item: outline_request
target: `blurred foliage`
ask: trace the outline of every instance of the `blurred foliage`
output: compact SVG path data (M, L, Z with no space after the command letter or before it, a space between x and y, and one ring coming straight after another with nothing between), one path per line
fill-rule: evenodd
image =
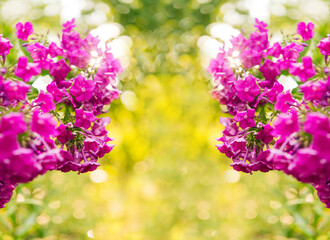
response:
M16 239L122 239L136 240L161 239L227 239L231 240L260 239L288 240L308 239L325 240L330 238L330 211L322 206L313 190L306 185L298 183L290 177L277 172L257 173L252 176L235 172L230 168L228 160L218 152L214 146L222 128L218 121L220 114L218 103L211 98L209 80L200 63L197 41L200 36L207 34L207 26L212 22L225 20L238 29L243 28L249 31L253 23L248 10L241 1L199 0L128 0L90 1L76 2L85 5L81 9L81 17L77 19L80 30L97 27L97 21L91 21L93 14L106 16L105 22L119 22L123 27L123 34L130 36L133 41L131 60L128 69L122 74L120 87L124 92L121 98L112 105L109 114L112 119L109 129L116 145L113 151L103 159L100 170L79 176L73 173L65 174L54 172L38 178L34 182L19 186L7 208L0 210L0 238L5 240ZM6 37L14 34L14 24L18 21L32 21L38 31L60 32L60 11L49 14L49 4L54 8L61 6L58 1L20 0L0 1L2 15L0 30ZM308 15L290 14L305 0L297 1L282 1L288 3L282 5L288 14L284 16L271 15L271 32L283 29L288 32L294 31L296 23L301 20L318 20ZM329 23L323 19L317 23L319 35L325 36L329 30ZM7 9L9 4L27 9L30 13L21 14L21 9L10 17ZM242 20L232 23L226 14L236 14Z

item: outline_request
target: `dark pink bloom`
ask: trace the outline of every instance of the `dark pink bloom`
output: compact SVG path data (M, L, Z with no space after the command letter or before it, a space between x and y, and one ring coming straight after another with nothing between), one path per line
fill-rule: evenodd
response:
M56 107L54 103L54 99L52 95L53 94L47 93L43 93L45 92L41 90L38 97L34 102L41 108L44 113L46 113L48 112L56 109Z
M10 51L10 50L13 46L7 38L3 38L0 34L0 55L8 55Z
M86 80L83 76L79 75L74 79L74 82L72 88L71 86L70 92L76 99L76 100L80 102L88 100L92 97L94 88L95 88L95 82L94 84L93 80Z
M26 41L28 38L33 32L33 27L32 23L28 22L27 21L24 25L20 22L16 24L16 31L17 29L16 35L18 38L24 41Z
M267 31L261 32L256 31L252 33L251 33L249 41L250 42L249 47L256 50L261 51L262 51L268 48L269 44Z
M215 145L220 152L226 155L226 157L230 158L234 156L235 154L235 153L230 145L226 143L222 144L219 144Z
M312 77L315 75L315 71L313 66L312 59L308 56L306 56L302 58L302 63L292 63L289 70L289 73L300 78L300 80L304 82L308 80L307 79Z
M11 184L1 183L0 181L0 208L4 208L5 206L4 204L8 203L12 197L13 191L16 187L15 185Z
M255 22L256 22L254 26L255 27L260 31L258 32L266 32L268 31L267 28L268 25L262 21L259 21L256 17Z
M109 144L104 143L100 145L97 152L97 156L100 158L104 157L104 155L108 153L113 149L114 145L111 145Z
M310 101L316 100L320 101L323 97L325 94L327 90L326 87L326 83L322 81L317 81L315 82L311 81L307 81L307 82L299 86L304 95L304 99L307 100L312 100Z
M108 117L102 117L104 118L100 118L95 121L93 127L92 126L92 131L95 136L105 136L107 133L107 129L106 131L105 127L110 124L110 118Z
M26 122L25 122L23 113L15 112L11 112L1 117L0 126L0 134L13 134L15 135L20 134L26 131L27 129Z
M91 151L95 153L97 151L100 144L95 139L91 138L87 138L84 142L84 151Z
M83 38L83 42L84 48L85 49L89 52L95 51L98 55L102 55L102 53L101 49L98 48L98 45L100 41L97 37L95 37L90 34L88 34L84 40Z
M220 84L225 85L228 81L228 79L235 78L234 74L232 69L225 58L225 54L222 52L220 52L215 59L211 59L210 63L207 69L208 72L214 76L214 80L216 84L222 83ZM106 73L106 69L101 67L98 70L96 77L99 75L102 77L102 75Z
M23 81L27 82L32 78L30 77L38 75L41 73L41 69L38 63L28 63L28 58L24 56L23 56L19 58L17 66L15 71L15 75L23 79Z
M236 122L231 118L222 117L220 118L220 122L224 127L225 125L225 128L223 132L223 134L227 135L228 136L233 136L237 134L238 132L238 127Z
M250 127L255 127L256 125L254 117L255 117L255 109L247 109L247 111L237 112L236 116L234 118L235 121L239 122L240 127L243 129Z
M64 98L68 98L69 101L71 98L70 94L67 92L65 88L59 89L57 86L56 82L51 82L47 87L47 91L52 94L53 97L56 102L58 102L62 100Z
M231 141L231 145L233 149L233 151L237 152L240 151L246 151L246 141L245 139L241 137L242 138L239 138L235 140L232 143Z
M293 133L299 131L299 129L298 116L296 111L292 111L288 113L282 113L278 115L273 124L274 130L272 131L272 135L275 136L280 136L283 138L285 138L289 136Z
M82 163L79 168L79 173L83 173L91 171L95 171L93 170L97 169L98 166L100 166L100 164L96 162L88 161L83 163Z
M44 69L48 70L50 66L50 63L54 62L52 60L47 58L48 53L48 49L42 45L38 42L37 43L27 46L27 50L30 52L31 56L35 63L38 63L41 68Z
M304 131L313 135L328 135L326 134L330 133L330 122L329 117L324 114L316 112L311 112L307 114L307 116L306 120L304 124Z
M268 91L266 93L267 98L272 102L275 102L278 95L278 94L283 92L284 88L281 84L276 81L271 89Z
M246 162L240 161L235 161L229 165L232 166L234 170L239 171L246 173L251 173L252 170L250 164Z
M282 48L281 46L277 41L272 47L267 50L267 55L269 56L273 56L277 58L279 58L279 57L282 53Z
M49 73L55 78L59 80L64 80L67 76L71 69L66 63L64 59L62 59L55 63L53 63L51 64Z
M40 110L34 110L32 116L31 130L34 132L38 133L41 137L46 138L50 138L48 137L53 136L56 134L56 130L57 124L52 115L47 113L42 113L38 111Z
M70 53L69 58L70 64L78 67L79 68L83 69L87 67L90 61L91 57L91 55L86 51L82 49L76 49L78 50L74 50Z
M26 100L27 96L27 91L28 93L31 87L31 86L21 81L13 82L15 81L9 81L4 84L4 91L8 100L12 101L16 100L18 101L22 101Z
M327 38L323 38L317 46L320 50L322 55L327 56L329 56L330 54L330 36L329 34Z
M250 75L245 78L246 79L239 80L235 83L235 87L237 91L238 97L241 99L249 102L254 100L257 95L260 94L260 89L257 84L256 82L256 78L255 78L251 75Z
M322 202L327 205L324 207L330 208L330 184L327 182L322 182L321 184L315 185L315 189L317 190L318 197L319 197L321 202Z
M241 54L240 55L240 59L243 67L247 69L252 68L252 67L260 64L262 56L262 52L251 49L247 49Z
M290 164L288 168L292 175L300 181L307 183L319 183L323 179L325 174L330 170L330 159L326 160L322 160L318 154L316 150L309 148L303 148L298 150L294 161Z
M272 137L271 132L275 129L268 124L266 125L264 125L261 130L260 130L256 136L256 139L260 140L267 144L269 144L273 139L273 135Z
M304 22L299 22L297 28L297 33L302 36L304 42L305 41L306 41L312 38L313 38L314 34L314 24L311 22L309 22L306 26L306 23Z
M280 65L281 69L288 69L291 65L291 63L294 63L299 58L301 50L302 52L304 47L295 43L291 43L290 45L286 46L282 49L283 60L279 60Z
M317 151L319 156L321 159L325 159L328 163L330 160L330 147L329 149L330 141L330 135L328 131L326 135L317 134L313 135L313 139L311 144L311 148Z
M68 131L68 126L66 125L61 124L57 129L57 133L56 136L58 141L63 144L69 141L74 139L75 137L69 129Z
M228 50L228 55L232 55L234 51L240 52L244 51L249 43L249 41L240 33L237 37L233 37L230 41L232 45L232 48Z
M63 30L61 31L66 32L71 32L72 29L76 27L75 23L75 19L74 18L70 21L65 22L62 26L63 26Z
M80 34L74 31L72 32L63 32L62 40L61 45L62 48L66 50L71 51L78 49L82 46L82 41L80 37Z
M75 112L76 116L76 120L74 125L77 127L79 127L87 129L90 127L92 121L93 122L97 119L94 115L93 112L85 111L82 109L76 109Z
M59 47L58 47L56 43L52 42L48 48L48 54L53 58L58 56L62 56L63 54L63 50Z
M38 175L39 171L43 170L42 169L41 165L35 159L33 150L32 150L28 148L20 148L14 151L13 150L13 154L10 158L8 164L7 163L5 167L8 175L7 177L11 182L16 183L24 183L30 181Z
M277 100L275 104L274 109L286 113L290 108L296 102L292 97L291 93L288 91L285 93L279 93L277 97Z
M120 63L120 60L113 57L112 53L108 52L111 50L109 49L107 49L105 53L105 61L103 65L102 63L102 68L105 68L106 70L105 74L110 77L110 78L114 80L118 74L120 74L123 70L123 68Z
M16 131L11 131L4 133L0 133L0 160L3 161L8 158L13 154L13 151L19 148L19 144L17 138L17 134L14 132Z
M279 76L281 74L281 70L279 65L276 63L275 63L268 59L266 59L264 63L260 68L259 71L262 73L266 80L275 80L277 76Z

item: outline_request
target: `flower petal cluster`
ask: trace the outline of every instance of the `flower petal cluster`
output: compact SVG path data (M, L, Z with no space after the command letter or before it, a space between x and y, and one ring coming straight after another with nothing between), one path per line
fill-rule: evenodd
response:
M119 97L120 92L116 87L118 74L123 71L118 59L114 58L109 49L102 50L99 46L99 39L89 34L85 37L74 31L75 23L74 19L63 24L62 36L60 44L46 41L44 36L36 35L34 41L22 44L30 55L17 57L17 63L14 68L6 66L6 57L13 46L8 39L0 36L0 56L4 65L0 74L0 208L10 200L13 191L18 184L28 182L50 170L56 170L64 172L73 171L81 173L95 170L99 165L98 160L113 149L112 140L108 135L106 127L110 122L109 118L100 116L111 102ZM25 42L33 32L33 25L29 23L20 23L16 24L17 36ZM47 86L46 91L34 89L32 84L41 75L50 77L53 81Z
M301 56L303 49L308 46L293 34L285 37L286 41L275 43L269 47L267 24L257 20L255 26L257 30L247 37L241 34L231 40L233 46L227 51L221 49L216 59L212 59L207 70L213 75L215 87L212 94L226 110L232 117L220 118L220 123L225 127L217 145L218 150L234 161L231 165L235 170L250 173L257 171L266 172L272 170L279 170L294 177L298 180L305 183L311 183L315 188L321 201L330 207L330 138L330 70L328 66L330 54L330 37L322 39L317 46L324 57L324 62L317 67L311 56ZM298 23L297 33L306 41L314 37L314 24ZM291 75L298 83L298 87L291 91L284 91L284 86L277 80L283 75Z

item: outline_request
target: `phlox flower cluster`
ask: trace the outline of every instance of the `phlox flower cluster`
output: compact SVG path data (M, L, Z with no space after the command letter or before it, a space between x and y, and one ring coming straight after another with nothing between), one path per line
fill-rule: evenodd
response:
M2 35L0 37L0 160L0 208L9 201L16 186L20 183L25 183L50 170L58 170L63 172L74 171L81 173L95 170L99 166L98 159L111 151L114 145L110 144L112 140L108 135L106 128L110 121L109 117L100 117L106 110L108 105L119 96L120 92L116 87L116 77L123 70L118 59L114 58L109 49L102 50L99 46L99 39L89 34L82 36L74 30L75 24L74 19L63 25L60 43L48 42L44 36L33 33L33 27L31 23L18 23L16 35L20 40L21 47L27 56L16 57L14 47L9 40ZM31 84L40 76L49 76L52 80L46 91L34 89ZM9 61L9 53L14 60Z
M329 115L330 99L330 35L322 39L317 46L319 56L323 55L321 63L314 64L307 47L314 35L314 23L299 23L296 34L284 36L283 41L270 44L267 24L257 20L255 24L256 30L247 38L241 34L231 39L232 47L227 51L221 49L216 58L211 60L208 70L214 77L215 88L212 92L214 98L218 100L230 117L221 117L220 122L224 127L217 149L233 161L231 165L235 170L250 173L254 171L267 172L271 170L279 170L291 175L301 182L313 184L321 201L329 208L330 204L330 123ZM284 91L284 86L277 80L282 76L290 76L296 80L298 87L292 90Z

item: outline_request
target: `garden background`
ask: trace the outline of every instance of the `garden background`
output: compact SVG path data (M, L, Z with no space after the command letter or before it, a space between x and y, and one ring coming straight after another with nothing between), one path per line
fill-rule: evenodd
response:
M108 128L116 146L113 151L101 160L101 167L95 172L84 174L52 172L38 178L31 183L20 186L5 209L0 209L0 238L5 240L16 239L127 239L131 240L166 239L227 239L231 240L248 239L309 239L326 240L330 238L330 210L323 207L312 189L279 172L246 174L239 173L232 170L227 159L214 147L222 129L218 120L221 115L218 102L211 98L210 76L204 70L210 58L216 53L220 40L226 41L237 29L251 32L255 16L268 22L270 30L277 39L282 29L285 34L295 32L298 21L313 21L316 26L317 40L330 32L330 0L239 0L235 1L203 0L113 0L105 1L71 0L1 0L0 5L0 32L10 39L14 39L16 21L30 21L34 24L35 32L50 33L50 37L55 37L61 28L61 23L74 17L81 33L90 28L104 40L110 40L114 55L119 58L126 69L121 75L119 88L124 92L119 100L114 101L108 114L113 119Z

